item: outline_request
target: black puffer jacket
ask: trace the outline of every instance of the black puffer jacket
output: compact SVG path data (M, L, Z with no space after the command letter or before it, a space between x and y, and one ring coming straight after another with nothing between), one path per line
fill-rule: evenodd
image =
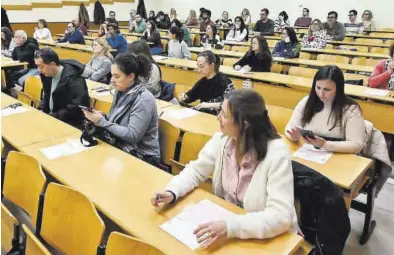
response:
M84 65L74 60L64 60L59 63L64 67L60 80L56 88L52 93L53 99L53 111L50 113L50 105L49 105L51 93L52 77L47 77L41 74L41 78L43 85L44 96L38 109L40 109L58 119L77 127L81 127L84 117L82 112L78 105L89 106L89 98L88 91L85 79L81 75L84 70Z
M35 51L39 49L39 45L36 39L32 38L27 38L26 42L23 45L15 47L15 48L12 53L12 58L13 60L17 60L21 62L27 62L28 64L28 68L35 68L37 67L34 60L34 55Z
M295 197L299 199L301 206L300 227L305 236L305 239L315 245L315 254L320 255L338 255L342 254L347 238L350 232L350 221L343 196L343 191L327 178L316 171L293 160L292 164L294 176L294 181Z
M105 20L105 12L103 7L100 1L96 1L94 8L94 23L97 25L103 24Z

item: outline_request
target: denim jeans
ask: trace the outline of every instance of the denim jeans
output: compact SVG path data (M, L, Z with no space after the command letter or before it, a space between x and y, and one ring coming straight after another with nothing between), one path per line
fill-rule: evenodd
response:
M39 74L39 72L37 68L31 68L33 69L29 69L29 71L24 75L18 79L18 84L24 88L24 84L26 79L30 76L35 76Z

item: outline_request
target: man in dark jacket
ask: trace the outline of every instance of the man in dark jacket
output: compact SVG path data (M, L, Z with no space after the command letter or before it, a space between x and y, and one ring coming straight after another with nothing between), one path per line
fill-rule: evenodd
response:
M171 26L171 22L168 16L169 15L164 14L164 12L160 11L159 11L157 15L158 18L156 24L158 29L169 29Z
M60 62L57 53L53 50L49 48L43 48L36 52L35 57L35 62L38 67L43 85L44 96L39 107L42 110L50 115L71 125L81 128L84 117L79 105L89 107L89 98L88 91L85 79L81 75L84 70L84 66L75 60L65 60Z
M78 28L77 30L76 24L73 22L72 22L67 25L67 33L66 33L64 38L58 39L57 40L58 43L69 42L67 43L76 44L80 44L85 45L85 41L82 33Z
M26 32L22 30L17 30L14 36L15 44L16 46L12 53L12 59L17 60L21 62L28 62L27 69L19 72L20 76L16 75L14 76L18 78L18 84L23 87L24 83L28 76L33 76L38 74L37 66L34 61L34 52L39 49L39 45L36 39L32 38L28 38Z
M94 22L96 25L100 25L100 24L104 23L105 19L105 12L103 7L100 1L96 1L95 5L94 6Z

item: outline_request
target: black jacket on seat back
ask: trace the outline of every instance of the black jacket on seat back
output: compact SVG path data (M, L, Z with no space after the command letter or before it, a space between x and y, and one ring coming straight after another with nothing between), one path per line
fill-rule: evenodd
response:
M32 38L27 38L25 43L23 45L15 47L15 48L12 53L12 58L13 60L17 60L21 62L27 62L28 64L28 68L35 68L37 67L34 60L34 55L35 51L39 49L39 45L36 39Z
M49 104L51 91L52 77L47 77L42 74L40 74L43 86L44 95L39 108L56 118L76 127L80 127L84 118L83 113L77 105L89 106L90 102L87 85L85 79L81 75L84 70L84 65L74 60L63 60L59 62L64 68L62 72L61 77L57 86L53 93L53 111L51 114Z
M318 172L308 167L297 162L292 162L294 181L295 197L300 200L301 208L301 215L299 221L300 227L305 237L305 239L315 245L315 254L322 255L338 255L342 254L347 238L350 232L350 221L343 196L343 191L327 178Z
M95 5L94 6L94 22L96 25L100 25L104 23L105 19L105 13L104 9L102 5L99 1L96 1Z

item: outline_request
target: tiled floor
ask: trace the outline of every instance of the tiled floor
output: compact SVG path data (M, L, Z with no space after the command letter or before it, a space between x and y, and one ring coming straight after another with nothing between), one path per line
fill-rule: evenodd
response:
M343 255L390 255L394 254L394 182L392 178L390 181L386 183L375 202L373 217L377 224L374 231L366 245L360 245L358 241L363 227L364 218L364 214L352 209L351 208L350 215L352 229L347 241ZM359 200L365 201L365 196L358 196Z

